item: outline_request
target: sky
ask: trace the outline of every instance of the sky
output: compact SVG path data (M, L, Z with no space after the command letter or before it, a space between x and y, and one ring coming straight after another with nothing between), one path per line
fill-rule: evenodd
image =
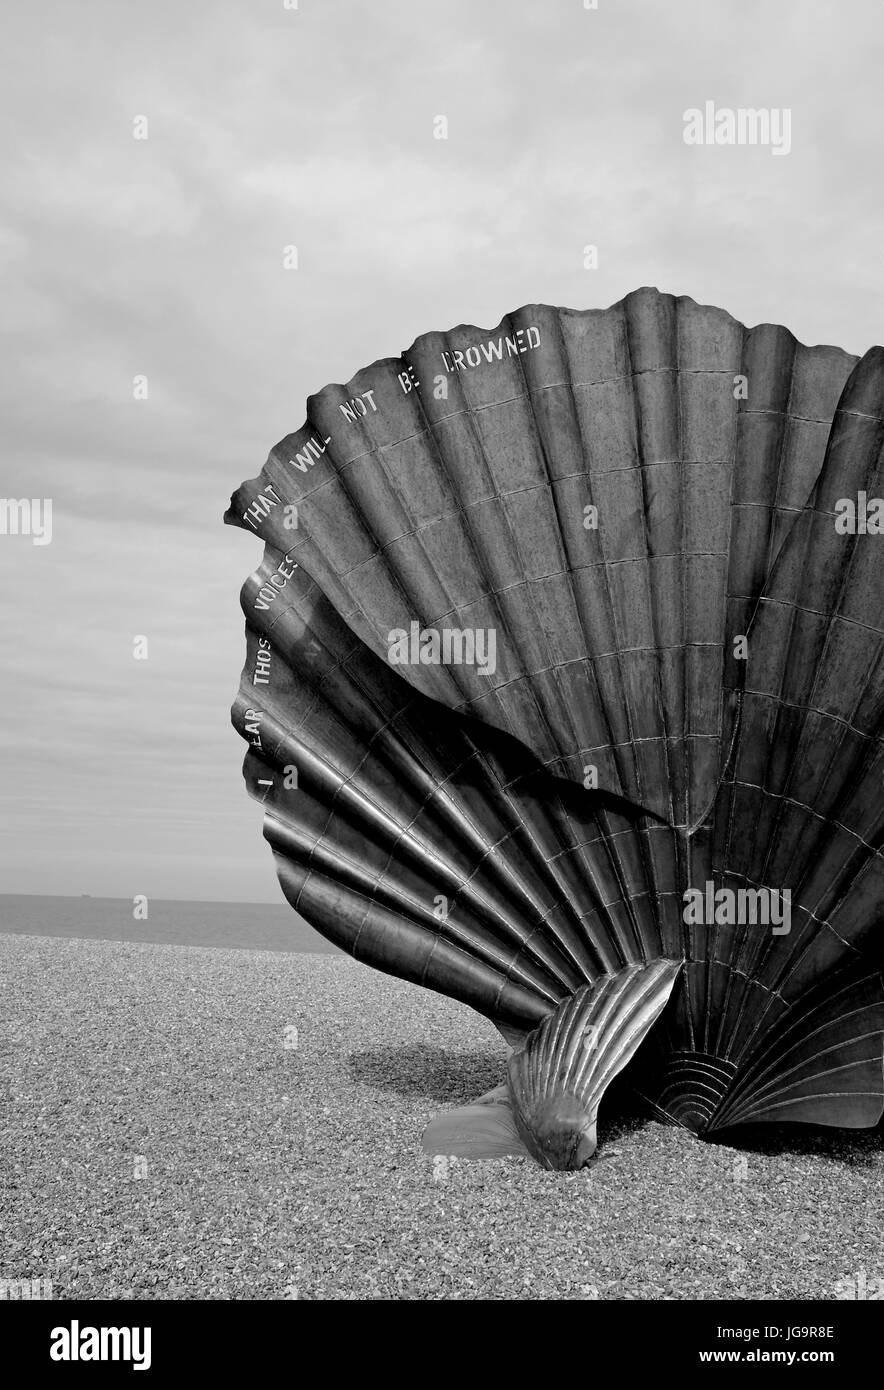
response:
M53 499L51 543L0 533L0 892L281 902L282 894L240 773L244 747L228 720L245 653L239 587L262 558L259 539L220 524L231 491L259 471L272 444L304 423L306 397L380 357L399 354L419 334L468 322L490 328L525 302L603 308L643 284L723 307L744 323L783 322L805 343L835 343L858 355L884 337L884 195L882 191L884 5L877 0L731 1L578 0L300 1L69 1L7 10L0 101L4 131L0 167L2 497ZM705 105L791 110L791 148L685 144L684 112ZM135 637L148 638L147 660L134 659ZM286 246L297 246L297 269L284 267ZM598 268L585 267L587 245L597 246ZM147 398L136 399L135 378L147 377Z

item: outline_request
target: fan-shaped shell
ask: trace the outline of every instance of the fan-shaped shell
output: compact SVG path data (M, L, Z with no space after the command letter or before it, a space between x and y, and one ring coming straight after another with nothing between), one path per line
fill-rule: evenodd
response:
M493 629L497 635L496 671L487 677L470 665L410 665L397 668L417 689L515 734L553 771L582 781L586 764L598 767L602 783L682 824L694 824L708 807L721 768L723 652L743 627L770 563L817 478L837 400L856 359L834 347L804 348L785 329L765 325L747 331L725 312L646 289L601 312L523 307L491 332L469 327L423 336L401 358L382 361L310 399L308 424L274 448L260 477L238 491L227 516L293 554L366 644L387 660L390 633L411 626ZM286 530L283 507L260 505L268 486L299 509L298 534Z
M274 449L261 477L235 493L226 519L256 529L267 541L264 563L242 592L250 648L234 718L252 745L246 779L267 808L266 828L286 894L309 921L367 962L466 1000L517 1039L568 1008L606 996L624 1000L610 1035L621 1040L586 1073L585 1119L615 1061L650 1032L630 1071L658 1113L702 1131L764 1117L873 1124L884 1103L881 889L884 537L835 531L835 502L847 495L883 495L884 351L875 349L859 362L834 348L803 348L782 328L744 329L723 312L642 290L608 311L521 310L491 335L471 328L419 339L412 350L310 400L310 424ZM389 633L419 627L495 630L498 664L486 677L469 665L389 665ZM748 921L686 921L685 893L789 888L791 929L778 933ZM665 978L668 1006L630 1034L628 1000ZM509 1077L519 1133L530 1102L516 1061ZM598 768L599 795L583 790L587 766ZM537 1036L515 1056L537 1055Z

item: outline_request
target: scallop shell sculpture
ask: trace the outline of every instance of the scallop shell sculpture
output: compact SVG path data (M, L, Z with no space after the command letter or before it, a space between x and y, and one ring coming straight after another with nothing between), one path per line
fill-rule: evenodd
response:
M623 1069L657 1116L706 1135L758 1120L870 1127L884 1110L884 640L884 349L858 359L831 347L804 348L782 327L744 328L723 311L644 288L604 312L524 307L491 332L468 327L423 337L400 359L382 361L308 401L308 424L274 448L260 476L239 488L224 519L264 538L264 561L242 590L249 650L233 720L250 745L245 768L288 901L322 933L366 963L465 1001L491 1019L514 1047L505 1084L470 1106L436 1117L423 1140L432 1153L528 1153L547 1167L578 1168L595 1152L597 1107L611 1079Z

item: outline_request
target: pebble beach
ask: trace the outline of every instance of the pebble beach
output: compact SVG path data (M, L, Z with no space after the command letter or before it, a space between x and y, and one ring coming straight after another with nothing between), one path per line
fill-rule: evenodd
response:
M759 1127L731 1145L705 1143L632 1110L601 1116L599 1158L583 1173L555 1175L519 1158L456 1163L422 1154L419 1136L437 1110L467 1102L503 1080L508 1049L491 1024L462 1005L360 966L343 956L11 935L0 935L0 1135L0 1280L50 1279L54 1298L209 1299L837 1299L884 1277L884 1133Z

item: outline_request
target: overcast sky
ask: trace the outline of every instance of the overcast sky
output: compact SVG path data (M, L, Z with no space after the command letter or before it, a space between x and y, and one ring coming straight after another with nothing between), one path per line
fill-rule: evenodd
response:
M259 539L220 524L231 490L258 472L271 445L303 422L307 395L409 345L418 333L466 322L489 328L524 302L604 307L643 283L724 307L744 322L782 321L805 343L832 342L860 354L884 336L884 198L882 194L884 6L878 1L599 0L595 12L578 0L303 0L291 11L279 0L68 1L14 6L5 13L0 247L4 496L54 499L52 544L0 535L2 598L2 891L280 901L271 859L239 775L244 748L227 717L245 654L238 588L262 554ZM686 146L682 113L710 99L718 106L791 108L791 149ZM149 660L132 659L135 635L149 637ZM133 401L135 375L148 375L149 399ZM283 247L298 245L299 269L283 269ZM598 246L599 269L584 270L584 245ZM449 139L433 139L435 116L448 117ZM132 138L136 116L148 117L148 140Z

